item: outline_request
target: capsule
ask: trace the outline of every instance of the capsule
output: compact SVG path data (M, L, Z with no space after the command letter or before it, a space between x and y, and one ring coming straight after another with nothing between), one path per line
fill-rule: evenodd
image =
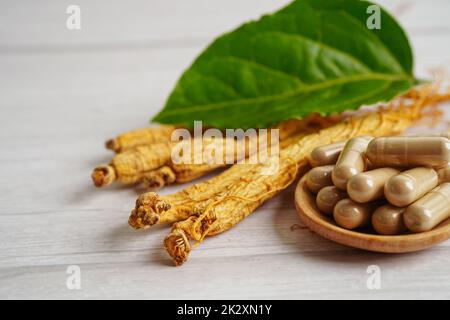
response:
M375 210L373 214L371 219L372 225L376 232L383 235L393 235L402 233L406 231L407 229L403 221L403 215L406 209L405 207L398 207L388 204L380 207Z
M400 170L393 168L380 168L360 173L356 175L349 179L347 186L347 191L351 199L355 201L360 203L364 203L372 201L384 197L384 187L387 181L392 177L400 173Z
M450 217L450 183L443 183L407 208L404 214L404 222L407 228L413 232L421 232L430 230L446 219Z
M332 185L331 174L334 167L333 165L324 166L316 167L310 170L307 176L306 184L308 188L311 192L316 193L324 187Z
M320 190L317 195L316 200L316 204L320 211L326 214L331 215L333 214L333 210L337 202L343 199L349 197L345 191L339 189L334 186L327 186Z
M386 199L392 204L399 207L407 206L415 201L437 186L438 182L438 175L434 169L422 167L418 167L403 172L389 179L385 185L384 192Z
M367 226L370 222L372 213L376 208L376 203L358 203L348 198L339 201L335 206L333 212L333 216L336 223L340 226L347 229L353 229Z
M446 182L450 182L450 164L448 164L448 165L442 168L438 169L436 169L436 171L438 175L439 182L440 184Z
M395 166L407 166L412 167L416 166L441 167L447 164L450 160L450 140L443 137L385 137L381 138L376 138L371 141L367 147L366 156L371 165L378 167Z
M429 134L423 134L415 135L412 137L444 137L448 139L450 138L450 131L446 131L448 132L435 133Z
M346 142L345 141L322 146L316 148L311 152L309 161L312 167L322 166L326 165L335 164L340 154L344 147Z
M363 136L350 139L345 145L343 150L340 155L334 168L332 174L332 180L335 186L343 190L346 190L348 180L353 176L365 170L365 163L363 155L371 138L372 137Z

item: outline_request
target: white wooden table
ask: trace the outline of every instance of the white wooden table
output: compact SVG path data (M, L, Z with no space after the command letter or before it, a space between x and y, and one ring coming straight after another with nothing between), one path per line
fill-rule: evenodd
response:
M376 254L350 249L323 239L304 228L291 230L291 226L300 223L293 205L292 188L266 204L232 230L207 240L193 251L188 262L180 268L174 268L161 243L168 228L159 227L146 232L136 232L127 225L127 218L137 195L137 190L115 187L100 190L93 187L89 175L94 165L108 161L112 154L103 149L104 140L126 130L146 126L149 118L159 110L181 72L214 36L231 29L242 22L278 8L288 1L243 0L157 0L109 1L105 0L11 1L1 0L0 9L0 298L69 298L123 298L184 299L239 298L286 299L309 298L450 298L450 240L424 252L398 255ZM430 68L450 65L450 1L383 1L387 8L396 14L408 32L415 50L417 76L426 76ZM81 31L66 29L66 7L75 3L81 7ZM378 265L381 271L381 290L369 290L366 284L369 265ZM66 270L71 264L81 268L81 289L68 289ZM179 186L165 189L164 193L174 192Z

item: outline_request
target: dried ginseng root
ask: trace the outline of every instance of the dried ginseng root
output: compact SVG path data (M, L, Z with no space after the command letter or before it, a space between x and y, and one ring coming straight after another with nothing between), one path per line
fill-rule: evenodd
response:
M185 183L191 181L211 172L216 169L225 167L227 165L225 160L217 163L204 163L200 164L184 163L178 164L170 162L164 166L164 169L158 168L144 177L142 181L145 187L154 190L161 188L165 185L175 182L178 183ZM335 115L327 117L323 117L313 113L312 115L303 120L290 120L282 122L274 128L279 129L280 147L289 144L289 140L294 134L304 132L310 132L317 129L327 127L341 120L341 116ZM232 158L235 164L243 158L234 155L224 154L224 158ZM174 179L161 179L161 170L165 173L170 172L170 176ZM243 146L238 144L236 149L248 148L244 142ZM255 152L250 152L246 149L245 156L246 157ZM261 141L269 141L270 137L265 138ZM243 154L237 151L236 154Z
M221 138L199 139L203 150L207 150L213 144L217 146L215 150L224 149L222 161L208 162L203 160L195 162L196 138L179 142L172 142L168 140L146 145L141 145L124 151L115 155L109 164L96 166L91 175L95 187L105 187L116 181L128 185L142 183L146 187L154 190L175 182L182 183L192 180L208 173L215 169L227 166L230 162L235 163L247 157L266 144L271 141L270 131L262 137L254 136L256 149L249 150L250 142L245 140L236 140L232 138ZM280 139L285 139L294 133L305 128L304 121L296 120L289 120L278 125ZM179 149L183 150L185 144L189 144L187 150L191 150L190 156L184 163L178 164L172 162L172 153ZM310 121L316 126L324 126L324 120L320 122L315 117ZM225 147L233 144L234 148Z
M113 158L109 164L97 166L93 171L91 176L95 186L102 187L109 185L115 181L128 185L144 182L144 185L156 189L167 184L175 182L176 178L176 174L181 172L184 165L176 165L172 164L172 153L179 142L166 141L149 145L139 146L117 154ZM225 149L225 145L229 144L235 146L231 149L233 154L224 154L224 157L232 157L234 162L236 162L249 155L248 144L232 139L220 139L203 139L199 141L204 149L208 148L212 144L220 145ZM224 161L214 164L186 165L190 168L195 167L195 173L191 173L190 177L197 177L216 168L225 166ZM181 151L184 144L190 144L190 148L191 152L189 161L194 162L195 152L195 148L191 145L195 144L195 139L180 142L178 146ZM178 167L174 171L171 167ZM185 181L181 179L177 181Z
M218 175L206 181L186 188L172 195L160 196L153 192L148 192L140 195L136 202L136 206L132 211L129 220L129 224L136 229L144 229L158 223L171 223L183 220L187 218L195 212L196 208L207 205L218 195L226 192L226 186L232 184L232 182L240 180L242 175L241 165L235 165L226 171L226 175ZM297 141L307 133L299 133L283 141L280 146L282 148L286 147ZM162 167L160 173L168 167Z
M135 184L142 181L146 173L154 169L162 166L166 163L170 161L171 147L172 145L170 141L156 143L148 146L139 146L129 150L116 154L111 161L110 164L97 166L93 171L91 176L95 186L100 187L106 186L116 181L118 181L124 184ZM169 180L170 176L165 178Z
M105 143L106 148L118 153L134 148L138 146L149 145L160 142L170 141L173 131L178 127L169 125L162 125L158 127L137 129L123 133L112 139L107 140ZM281 123L278 127L280 130L280 136L281 138L289 136L298 131L298 127L301 126L302 120L288 120ZM317 116L313 118L318 123L322 123L325 121L330 121L322 117ZM330 119L334 119L331 116Z
M176 129L176 126L164 125L159 127L151 128L146 128L138 129L123 133L115 138L108 140L105 144L107 148L114 151L118 153L134 148L138 146L149 145L161 142L166 142L170 141L172 132Z
M239 166L235 165L230 168L225 176L221 175L216 176L204 182L190 186L174 194L168 195L159 195L154 192L148 192L140 195L136 201L136 206L132 211L128 221L131 226L136 229L145 229L155 224L168 223L184 220L194 213L196 207L203 204L204 205L213 200L217 195L226 192L226 186L239 179L242 173Z
M134 148L138 146L149 145L161 142L166 142L171 141L171 136L173 132L178 127L169 125L162 125L158 127L137 129L123 133L114 138L107 140L105 144L106 148L114 151L118 153ZM288 120L281 123L278 127L283 135L288 136L297 131L297 127L301 121L298 120Z
M180 163L182 164L176 164L171 162L166 166L154 170L145 175L142 180L144 186L149 189L156 190L161 188L166 185L173 183L185 183L191 181L211 172L216 169L226 166L225 159L222 160L224 161L216 163L188 164ZM240 142L235 145L235 155L225 154L223 158L231 157L233 163L237 163L255 152L249 152L248 145L244 142ZM280 148L289 144L292 140L292 136L285 138L280 143ZM161 175L165 176L169 175L172 179L163 179ZM265 138L262 140L266 141L271 138ZM261 148L263 146L259 144L257 148ZM268 151L270 154L270 146L268 146ZM244 155L239 157L236 155Z
M190 240L195 240L197 245L206 237L226 231L250 214L263 203L284 189L294 181L299 172L303 171L308 166L307 155L316 147L348 139L355 136L364 135L380 136L400 134L419 118L422 106L416 105L412 108L401 108L393 110L384 110L356 118L352 118L326 129L321 130L317 133L309 134L301 138L295 143L280 151L279 168L274 175L262 175L261 171L266 165L262 164L250 165L233 165L233 174L241 172L240 179L234 181L229 185L224 185L224 192L218 194L215 198L202 206L196 207L194 213L185 220L174 224L171 232L165 239L165 247L176 265L180 265L185 262L191 250ZM215 178L220 183L221 179L227 179L228 170Z

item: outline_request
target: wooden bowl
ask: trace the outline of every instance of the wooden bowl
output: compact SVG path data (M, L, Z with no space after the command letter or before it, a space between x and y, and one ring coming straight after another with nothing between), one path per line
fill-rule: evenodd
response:
M432 230L423 233L407 234L388 236L375 234L374 230L354 231L345 229L338 226L334 221L332 216L328 216L320 212L315 203L315 195L309 191L306 185L306 175L304 175L297 185L295 192L295 202L298 213L303 222L313 231L322 236L328 239L344 245L375 252L398 253L418 251L425 249L450 238L450 219L446 220Z

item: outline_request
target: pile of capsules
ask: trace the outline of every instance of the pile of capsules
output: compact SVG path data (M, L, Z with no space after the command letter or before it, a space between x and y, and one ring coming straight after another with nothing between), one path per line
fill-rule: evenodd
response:
M337 225L347 229L368 228L372 226L377 233L385 235L401 234L407 232L422 232L430 230L450 216L450 140L447 133L439 136L421 137L384 137L374 138L367 136L356 137L346 141L319 147L313 150L309 158L312 168L307 175L306 184L309 190L316 195L316 207L325 214L332 215Z

